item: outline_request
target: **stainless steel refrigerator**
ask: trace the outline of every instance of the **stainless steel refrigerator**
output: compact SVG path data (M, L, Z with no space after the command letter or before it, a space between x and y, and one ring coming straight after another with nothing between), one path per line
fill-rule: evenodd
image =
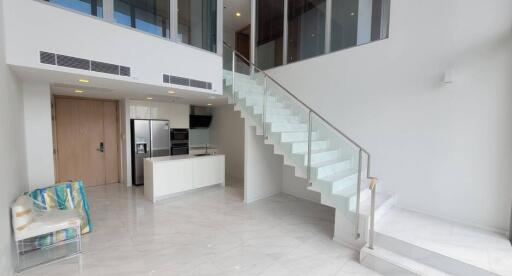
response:
M142 185L144 182L144 176L143 159L151 157L168 156L170 155L170 139L169 120L153 120L131 119L131 136L132 158L132 185Z

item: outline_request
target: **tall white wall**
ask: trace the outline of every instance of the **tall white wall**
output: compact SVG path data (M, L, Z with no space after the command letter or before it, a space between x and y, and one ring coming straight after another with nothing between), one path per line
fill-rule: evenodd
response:
M55 184L53 149L53 140L51 112L51 96L49 84L36 84L24 82L22 86L24 109L25 142L29 184L31 189L47 187Z
M4 12L4 0L0 0L0 97L1 95L0 105L0 142L3 146L0 156L0 173L1 177L0 188L0 275L13 275L13 255L14 257L12 231L10 220L10 205L19 194L28 191L24 139L23 100L21 90L21 84L11 72L6 64L5 59Z
M390 38L385 40L280 67L269 71L272 76L365 147L372 153L372 173L381 180L381 188L384 192L398 194L400 206L445 218L492 229L505 230L509 228L512 191L510 180L512 176L512 104L512 2L508 0L483 1L473 0L394 0L391 6ZM442 82L445 71L454 71L454 83L448 85Z
M249 203L280 193L281 191L283 177L282 173L283 163L283 157L281 156L274 155L273 150L273 146L264 144L263 136L257 136L255 128L246 125L245 129L244 150L245 154L244 159L244 165L245 169L244 174L244 202Z
M226 177L242 181L244 178L244 121L240 116L240 112L233 112L233 106L228 105L214 107L212 121L209 129L210 131L210 141L213 146L218 148L219 152L225 154L226 158Z
M43 1L25 0L4 0L6 8L10 12L5 14L7 63L12 65L73 73L145 84L167 87L163 82L162 75L164 73L212 82L214 94L222 94L222 58L217 54L183 44L175 43L163 38L132 29L128 27L112 23L90 16L85 15L48 4ZM112 75L43 64L39 64L39 51L46 51L122 65L130 66L132 77L128 78ZM208 90L187 88L204 92L212 92Z

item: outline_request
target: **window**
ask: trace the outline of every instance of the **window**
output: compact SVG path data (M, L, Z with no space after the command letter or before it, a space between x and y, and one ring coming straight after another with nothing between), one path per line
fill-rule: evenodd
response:
M256 22L255 53L256 65L263 70L278 66L283 64L283 36L284 14L284 1L268 0L257 0L256 5Z
M217 0L178 0L178 41L197 47L214 52L216 52L217 46Z
M325 31L326 9L326 0L288 0L288 44L287 61L292 62L304 59L323 54L325 51Z
M170 21L169 17L170 13L170 0L114 0L114 18L116 22L134 28L163 37L170 38Z
M74 10L82 12L88 14L100 17L103 17L103 0L45 0L48 2L68 8Z
M332 1L331 42L331 51L338 50L367 43L373 41L387 38L388 34L389 6L389 0L345 0L343 1Z

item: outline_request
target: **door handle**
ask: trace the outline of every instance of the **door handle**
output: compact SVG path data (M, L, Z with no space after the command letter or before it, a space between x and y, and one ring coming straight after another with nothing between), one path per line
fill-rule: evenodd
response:
M96 150L103 153L105 149L104 147L104 143L102 142L100 142L99 148Z

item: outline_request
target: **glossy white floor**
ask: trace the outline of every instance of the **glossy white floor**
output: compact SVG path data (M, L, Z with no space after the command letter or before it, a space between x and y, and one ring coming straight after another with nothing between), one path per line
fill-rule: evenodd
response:
M500 275L512 276L512 247L509 241L505 235L466 226L446 221L415 212L403 210L398 208L393 208L383 217L379 220L376 229L378 233L404 241L412 245L423 248L442 255L446 256Z
M372 271L360 265L357 260L358 253L332 241L334 209L282 194L247 205L242 202L242 188L228 184L225 189L217 186L163 201L155 205L143 199L142 188L128 189L120 185L112 185L88 190L94 231L84 236L83 243L82 266L76 258L37 268L21 275L274 275L378 275Z

